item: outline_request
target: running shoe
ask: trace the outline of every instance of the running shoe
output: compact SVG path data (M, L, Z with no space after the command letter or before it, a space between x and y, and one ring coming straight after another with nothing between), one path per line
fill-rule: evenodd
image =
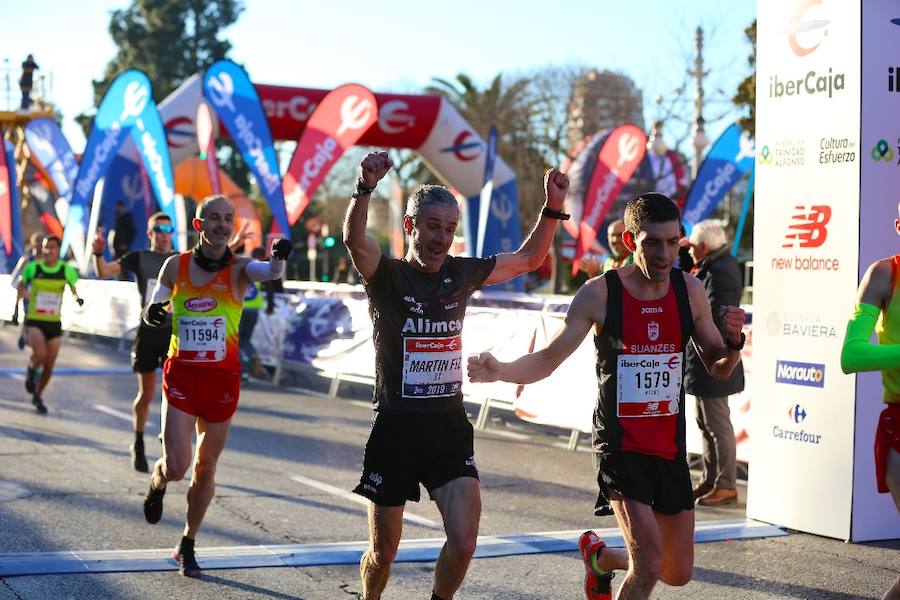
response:
M41 398L36 395L32 396L32 403L35 407L38 414L47 414L47 408L43 403Z
M607 545L598 537L594 531L590 530L583 533L579 538L579 549L582 555L585 569L584 592L587 600L611 600L612 596L611 589L611 581L614 573L610 572L602 575L597 573L592 564L592 557Z
M146 521L151 524L155 524L159 522L161 518L163 510L163 499L166 489L164 488L160 490L154 488L152 484L152 477L150 485L144 500L144 504L143 508Z
M131 456L133 467L136 471L145 473L149 472L148 464L145 455L143 443L139 444L130 445Z
M193 546L189 547L183 547L180 543L173 553L173 557L179 565L179 574L186 577L197 578L201 577L202 571L197 562Z
M25 388L28 393L33 394L36 388L36 369L29 367L28 366L25 381Z

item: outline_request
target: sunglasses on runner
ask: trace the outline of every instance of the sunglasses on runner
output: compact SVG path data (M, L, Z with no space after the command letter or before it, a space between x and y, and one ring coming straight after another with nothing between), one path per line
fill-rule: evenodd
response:
M153 231L158 232L172 234L174 231L174 226L170 225L162 224L158 224L153 226Z

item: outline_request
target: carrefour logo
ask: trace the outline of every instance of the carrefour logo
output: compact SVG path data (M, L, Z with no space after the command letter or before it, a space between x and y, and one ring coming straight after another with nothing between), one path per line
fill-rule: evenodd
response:
M777 360L776 365L776 382L787 384L808 386L822 388L824 387L825 369L825 365L821 364L786 361Z

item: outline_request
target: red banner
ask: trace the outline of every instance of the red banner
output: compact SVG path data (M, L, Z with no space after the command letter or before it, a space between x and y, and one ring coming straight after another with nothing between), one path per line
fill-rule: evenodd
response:
M289 224L294 225L304 211L315 190L333 165L348 148L354 145L360 138L378 119L378 107L374 94L364 87L356 84L347 84L332 91L321 101L304 129L283 179L283 189Z
M2 237L5 253L9 256L12 252L12 218L11 197L10 187L15 181L15 175L10 176L10 166L7 160L7 154L4 142L3 132L0 129L0 237Z
M358 141L359 145L416 149L422 146L434 128L440 107L441 97L434 95L409 95L380 93L375 95L377 105L379 109L378 122L367 130ZM274 140L297 140L329 90L254 84L264 107Z
M621 190L631 177L645 155L647 138L641 129L633 125L624 125L613 130L599 151L598 161L585 197L584 208L579 226L575 258L573 262L573 275L577 274L580 264L580 259L591 247L607 213Z
M217 163L212 114L209 107L206 103L201 101L198 107L196 119L196 129L198 145L201 155L204 159L207 169L211 189L213 194L218 195L222 194L221 184L219 180L219 168Z

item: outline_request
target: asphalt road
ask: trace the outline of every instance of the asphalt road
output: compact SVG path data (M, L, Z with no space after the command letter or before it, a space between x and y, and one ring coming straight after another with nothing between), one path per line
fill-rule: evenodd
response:
M25 355L15 347L15 330L0 327L0 554L0 570L12 553L172 548L179 539L185 507L186 481L170 485L163 520L156 526L145 524L140 508L148 477L130 470L128 448L131 438L128 416L135 387L134 377L126 372L129 350L65 338L59 367L108 372L56 376L44 396L50 414L36 415L15 369L24 366ZM351 490L357 481L372 412L363 399L330 399L253 382L244 388L227 447L219 463L217 491L196 544L203 565L203 548L363 541L367 537L365 505L336 492ZM900 541L854 544L794 532L782 537L697 544L694 580L682 589L658 585L653 598L801 599L842 600L879 597L900 571ZM564 450L568 435L516 423L495 422L475 436L483 496L482 535L508 535L614 527L614 519L593 517L594 479L588 453ZM0 577L0 599L213 598L218 600L255 598L356 599L360 589L356 564L206 570L202 580L189 580L169 571ZM581 597L582 565L576 551L475 559L457 599L573 599ZM429 599L434 562L396 563L384 599ZM425 500L406 508L418 520L405 522L404 539L439 538L439 515L433 503ZM744 502L724 508L697 510L697 521L744 518ZM159 402L154 405L146 437L150 459L158 457Z

